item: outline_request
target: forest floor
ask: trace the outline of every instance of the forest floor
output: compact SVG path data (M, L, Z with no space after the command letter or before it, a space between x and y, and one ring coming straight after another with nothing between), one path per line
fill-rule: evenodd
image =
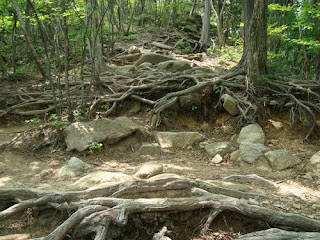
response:
M272 149L284 148L289 150L301 159L302 163L292 169L279 172L256 172L252 169L226 159L221 164L214 164L203 149L197 144L186 149L163 149L161 154L152 156L139 154L137 139L128 139L123 143L111 146L105 146L90 153L68 152L62 149L55 151L49 147L33 152L28 149L21 149L17 151L5 149L0 153L0 188L32 188L62 191L68 190L68 187L78 179L90 172L102 170L103 171L118 172L133 175L139 166L148 161L156 161L164 165L164 173L175 173L184 177L214 183L223 187L245 192L254 192L274 196L274 200L261 202L261 206L284 212L298 213L316 219L320 219L320 179L313 179L305 175L304 167L311 156L320 150L320 140L313 140L303 144L303 139L308 130L302 126L291 126L289 122L289 112L270 111L268 117L259 123L264 130L268 142L268 146ZM222 111L205 119L201 122L197 122L196 111L179 112L173 121L169 124L161 126L156 130L163 131L198 131L204 134L208 142L230 141L234 134L238 134L240 130L234 121L228 121L233 117ZM0 240L9 239L27 239L31 237L48 235L59 223L59 218L54 218L52 212L38 218L27 211L0 223ZM41 125L43 122L35 124L25 122L20 119L8 119L0 123L0 145L9 142L18 134ZM70 158L76 156L93 167L76 177L65 179L59 177L59 169L65 165ZM282 186L276 190L253 180L241 180L231 183L222 180L223 178L233 175L244 175L248 174L256 174ZM228 222L221 218L216 230L220 229L229 232L246 232L248 227L242 224L236 225ZM149 130L148 123L150 115L150 108L142 107L141 111L130 117ZM220 65L218 59L208 59L202 63L204 66L226 68L230 66ZM282 122L284 127L280 131L275 129L269 119ZM118 116L124 115L126 110L117 112ZM8 83L8 88L13 88L12 83ZM124 145L130 145L129 151ZM194 239L201 239L194 235ZM213 237L208 239L219 239Z

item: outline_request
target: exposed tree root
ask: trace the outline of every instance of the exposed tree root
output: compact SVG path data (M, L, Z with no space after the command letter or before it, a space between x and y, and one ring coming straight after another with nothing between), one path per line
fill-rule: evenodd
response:
M248 204L238 199L244 196L233 190L225 191L212 184L180 178L169 178L156 180L133 180L112 185L99 189L74 192L51 192L28 189L0 189L0 198L2 203L18 202L0 213L0 222L27 209L34 208L49 207L68 213L69 217L64 222L48 235L37 239L48 240L64 239L67 234L77 239L94 234L94 239L111 239L113 226L125 228L130 218L142 213L164 214L170 212L191 212L203 209L207 209L212 212L207 217L206 221L200 233L204 234L209 231L211 225L220 213L231 212L264 223L265 229L272 227L293 231L320 232L320 221L296 214L279 212L263 207ZM171 239L165 236L167 232L175 230L165 227L159 233L154 232L154 239ZM237 195L236 199L227 195ZM228 192L222 196L221 192Z

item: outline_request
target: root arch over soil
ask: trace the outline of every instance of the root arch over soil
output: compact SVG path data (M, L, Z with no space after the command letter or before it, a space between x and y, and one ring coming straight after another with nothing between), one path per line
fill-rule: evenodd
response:
M320 221L296 214L279 212L255 205L251 205L239 199L243 198L247 199L254 197L259 200L272 198L269 196L253 193L248 193L222 188L209 183L182 178L171 177L145 180L131 180L115 184L102 188L82 191L66 192L58 192L30 189L0 189L0 198L2 203L0 215L0 221L5 221L14 215L31 209L39 211L43 210L54 209L63 213L68 217L49 234L35 239L52 240L64 239L67 235L72 239L149 239L153 234L153 239L186 239L184 235L180 235L182 227L189 228L186 232L192 240L192 235L205 235L221 218L226 224L232 218L246 223L252 229L248 229L243 233L274 228L286 230L274 231L274 234L294 234L301 236L305 234L320 237ZM230 223L235 230L236 226ZM263 234L263 231L256 234ZM145 238L141 234L146 234Z

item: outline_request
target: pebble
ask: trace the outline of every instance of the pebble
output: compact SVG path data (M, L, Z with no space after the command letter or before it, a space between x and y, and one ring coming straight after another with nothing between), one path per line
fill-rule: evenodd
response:
M254 205L259 205L259 202L254 199L249 198L248 203Z

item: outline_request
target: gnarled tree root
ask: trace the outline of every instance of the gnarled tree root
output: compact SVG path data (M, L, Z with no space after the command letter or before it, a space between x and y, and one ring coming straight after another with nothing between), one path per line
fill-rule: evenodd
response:
M237 191L232 191L223 195L215 192L222 192L224 191L213 184L181 178L165 178L167 179L149 180L133 180L111 185L105 188L82 191L70 192L52 192L36 190L20 189L6 189L0 190L0 200L18 203L0 212L0 221L29 208L50 207L72 214L59 226L47 236L37 239L48 240L53 240L63 239L68 234L74 239L79 239L88 235L94 234L96 240L101 239L110 239L110 235L114 226L125 228L129 221L129 218L138 214L145 213L165 214L171 212L177 213L186 212L191 212L206 209L210 212L201 232L204 234L210 227L220 213L232 212L265 224L265 229L272 228L276 228L294 231L315 232L320 232L320 221L292 213L283 213L266 208L246 203L238 199L242 195L237 195ZM158 232L164 236L164 232L175 229L166 229L166 231ZM238 198L227 196L234 195Z

